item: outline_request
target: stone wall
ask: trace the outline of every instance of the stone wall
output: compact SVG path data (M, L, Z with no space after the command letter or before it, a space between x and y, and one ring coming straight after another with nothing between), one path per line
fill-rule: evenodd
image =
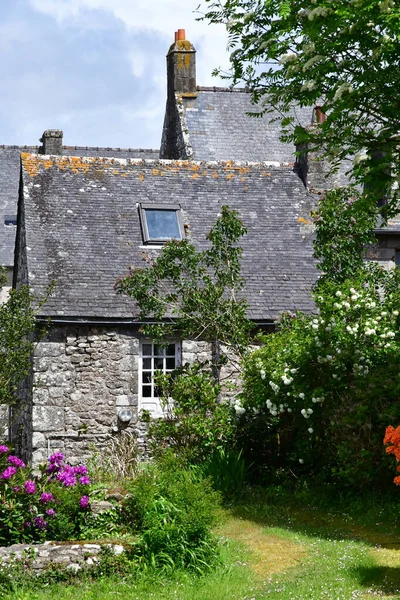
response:
M115 544L103 544L102 546L98 544L80 543L60 543L48 541L43 544L34 545L32 544L17 544L6 547L0 547L0 565L10 566L17 561L23 560L27 562L31 570L38 573L52 566L58 566L67 568L75 571L79 570L84 566L90 566L96 563L102 547L110 547L116 556L124 552L124 546Z
M120 327L110 328L59 325L52 327L49 333L36 347L33 362L33 386L28 379L21 393L21 404L14 410L12 431L17 450L24 459L36 465L46 460L51 453L58 451L64 452L69 462L76 463L86 460L93 452L94 447L97 452L108 443L112 437L124 430L132 431L137 437L139 445L145 447L145 426L138 418L138 400L139 336L137 329ZM210 346L204 342L182 341L182 362L204 361L210 359ZM133 417L126 425L119 420L118 411L126 406L133 412Z

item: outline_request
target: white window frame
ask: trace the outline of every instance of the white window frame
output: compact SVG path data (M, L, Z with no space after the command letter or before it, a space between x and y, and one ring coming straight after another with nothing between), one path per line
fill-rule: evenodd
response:
M159 397L154 395L154 384L153 379L155 372L160 370L165 374L172 371L174 369L167 369L166 362L168 357L165 353L163 356L154 354L154 345L160 346L160 344L155 344L153 339L142 339L139 344L138 382L138 407L139 411L144 410L148 411L152 417L156 418L164 416ZM171 344L175 344L175 368L181 365L182 351L181 342L177 340L167 340L167 345ZM143 388L143 373L151 371L151 396L143 396L142 392ZM152 345L152 351L151 356L143 356L143 345L150 344ZM154 358L163 358L163 364L162 369L155 369L154 364ZM151 365L150 370L143 368L143 358L151 358Z

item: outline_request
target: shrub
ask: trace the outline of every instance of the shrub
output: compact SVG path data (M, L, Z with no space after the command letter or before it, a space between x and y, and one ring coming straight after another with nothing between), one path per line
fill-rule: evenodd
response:
M200 462L211 455L217 450L224 448L232 440L235 429L236 417L234 408L229 404L220 401L220 386L216 384L212 373L203 364L187 365L177 369L171 374L158 376L157 381L165 416L150 422L148 433L152 448L156 453L165 448L169 447L193 462Z
M285 317L278 333L265 337L263 347L249 355L246 361L244 377L245 385L244 404L248 411L258 411L270 419L266 447L276 445L275 466L338 482L347 486L381 486L388 476L382 448L382 436L388 420L398 421L400 414L398 399L400 388L399 369L400 363L399 312L400 274L396 271L388 272L372 266L356 277L341 284L327 281L319 285L315 298L319 311L318 316L293 315Z
M212 489L210 481L199 478L196 471L187 468L171 454L167 454L160 462L146 465L130 487L130 495L125 502L124 509L125 520L129 521L134 532L138 534L136 554L144 564L161 569L171 569L186 568L199 572L205 571L215 563L218 555L216 538L211 534L211 528L216 520L216 511L220 502L220 495Z
M31 471L22 460L11 454L7 446L1 445L0 453L0 544L4 545L44 541L46 539L61 540L76 539L85 535L85 529L93 525L96 518L90 511L90 495L91 486L86 465L72 466L66 463L63 454L55 453L48 459L48 463L41 467L39 475L33 476Z

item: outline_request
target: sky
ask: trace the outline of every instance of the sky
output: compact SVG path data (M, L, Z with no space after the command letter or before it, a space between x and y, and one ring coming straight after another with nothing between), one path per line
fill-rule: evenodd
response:
M36 145L44 129L62 129L64 133L64 144L69 145L133 148L159 148L166 100L166 74L165 57L177 29L185 29L187 38L193 43L197 51L197 84L202 85L221 85L221 81L211 76L212 69L220 66L228 70L227 37L225 27L196 21L196 10L202 0L0 0L0 47L2 59L0 63L0 79L2 86L0 105L1 131L0 144ZM204 9L204 0L199 10Z

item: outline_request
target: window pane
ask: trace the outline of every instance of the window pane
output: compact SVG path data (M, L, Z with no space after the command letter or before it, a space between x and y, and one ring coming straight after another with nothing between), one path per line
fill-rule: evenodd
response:
M143 369L151 369L151 358L144 358L143 361Z
M165 354L165 347L160 345L154 345L154 356L164 356Z
M142 396L145 397L150 397L152 396L151 391L151 386L145 386L145 384L142 388Z
M150 240L159 240L175 238L180 239L181 237L179 228L177 211L173 210L161 210L145 209L146 220L149 237Z
M154 358L154 368L157 369L163 369L163 363L164 359L162 358Z
M167 345L166 354L169 356L175 356L175 345L174 343Z
M143 356L151 356L152 354L152 344L143 344L142 347L142 352Z
M166 369L171 370L175 369L175 358L167 358L166 361Z
M151 384L152 376L151 377L151 372L143 372L142 375L142 383L147 384Z

